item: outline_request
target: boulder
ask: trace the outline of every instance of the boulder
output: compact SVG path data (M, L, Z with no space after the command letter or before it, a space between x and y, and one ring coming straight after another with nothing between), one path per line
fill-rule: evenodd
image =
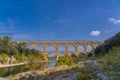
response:
M120 70L120 63L116 64L116 68L119 72Z
M118 73L119 77L120 75L120 70Z
M90 73L91 72L98 70L98 71L102 71L103 69L103 65L97 62L97 60L92 61L90 60L85 62L85 65Z
M8 56L7 63L8 64L10 64L11 60L10 56L9 58Z
M113 69L113 65L108 65L108 67L111 71Z
M107 76L103 73L97 73L97 75L96 75L98 78L98 80L115 80L114 77L110 76Z
M29 74L29 79L37 80L38 76L36 73L33 73Z
M107 76L106 76L102 73L97 73L97 75L96 75L98 78L98 80L109 80Z
M17 63L17 60L12 56L13 57L8 57L7 64L12 64Z
M11 60L11 64L17 63L16 59L12 56Z
M87 66L91 65L93 61L92 60L88 60L84 62L84 65Z

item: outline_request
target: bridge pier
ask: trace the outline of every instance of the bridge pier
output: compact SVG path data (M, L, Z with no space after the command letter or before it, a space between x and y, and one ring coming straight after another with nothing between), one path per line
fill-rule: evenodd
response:
M46 50L45 52L44 50L43 55L45 60L48 61L47 54Z
M34 44L32 45L34 49L37 49L37 44Z
M48 61L46 48L47 48L47 45L45 44L43 45L44 53L43 51L44 58L47 62Z
M83 45L84 49L84 53L87 58L88 53L87 50L87 46L89 45L85 44Z
M96 49L96 44L93 44L91 45L92 49L92 56L95 56L94 50Z
M74 45L75 51L75 55L78 56L79 55L78 46L77 44Z
M58 60L58 53L60 52L56 51L55 55L55 59Z
M66 53L64 54L68 56L69 52L68 50L69 44L65 44Z
M58 49L59 45L57 43L55 46L56 50L55 55L56 60L58 60L58 53L59 55Z

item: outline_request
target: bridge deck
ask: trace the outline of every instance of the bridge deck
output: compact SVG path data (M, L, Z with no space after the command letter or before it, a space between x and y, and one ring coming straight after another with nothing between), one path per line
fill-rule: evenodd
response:
M67 44L65 43L69 44L76 43L76 44L85 43L94 43L98 44L99 43L103 43L104 41L90 40L25 40L21 41L14 41L16 42L20 43L18 42L24 42L28 44L57 44L55 43L63 44L61 43Z

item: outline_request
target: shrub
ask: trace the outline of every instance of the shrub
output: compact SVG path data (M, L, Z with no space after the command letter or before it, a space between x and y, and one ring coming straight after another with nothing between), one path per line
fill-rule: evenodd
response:
M66 55L66 56L59 57L59 59L57 61L57 65L73 65L74 63L73 59L72 58L72 57Z
M23 54L20 55L16 57L17 62L23 62L27 61L27 57Z
M3 64L7 62L8 58L7 54L2 53L4 54L1 55L2 60L1 58L1 63Z
M118 33L114 36L104 41L104 45L101 45L96 48L94 52L96 53L94 54L99 54L104 53L104 54L109 52L109 50L110 50L114 47L119 47L120 45L120 32Z
M83 74L79 74L77 77L78 80L89 80L93 78L93 76L91 74L87 73L81 73Z

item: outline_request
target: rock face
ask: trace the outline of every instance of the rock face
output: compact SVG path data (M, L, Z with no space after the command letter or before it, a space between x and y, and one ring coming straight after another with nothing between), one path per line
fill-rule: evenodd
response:
M6 57L6 59L7 61L3 63L1 63L2 59L2 57L0 57L0 65L5 64L12 64L17 63L16 59L12 56L13 57Z
M12 76L10 76L5 79L5 80L9 79L7 80L27 80L25 79L30 80L45 80L43 79L42 79L44 75L47 75L51 73L52 72L54 72L68 69L70 69L74 68L66 65L62 65L64 66L60 66L47 68L43 71L38 71L40 70L36 71L31 71L22 73ZM78 74L74 74L73 76L75 77L74 78L76 77L75 76L76 75ZM72 79L70 80L75 80L77 79ZM65 79L65 80L69 80L69 79ZM67 75L63 76L64 77ZM71 75L70 74L70 76L71 76ZM0 80L1 80L1 79L0 78Z
M120 71L120 64L119 62L116 66L116 69Z
M86 63L84 63L87 68L89 72L94 72L92 71L101 70L99 71L103 70L103 65L99 63L95 60L94 61L90 60L86 61L84 62Z
M7 64L12 64L17 63L16 59L12 56L13 57L8 57L7 62Z
M90 60L86 60L88 61L84 61L86 62L84 63L88 71L92 74L96 76L97 76L98 79L96 80L120 80L120 76L117 76L120 75L120 72L119 73L118 71L118 75L114 73L114 72L111 74L105 71L104 68L104 61L102 60L103 61L93 60L94 61ZM108 69L108 70L112 70L117 69L115 70L120 71L120 67L120 63L116 64L115 66L111 65L107 65ZM112 75L113 73L113 77ZM114 77L114 75L115 75L115 76ZM116 76L118 77L115 77Z
M11 64L17 63L16 59L12 56L11 59Z
M77 80L77 75L78 77L79 73L76 73L72 74L66 74L57 76L52 80Z
M112 65L108 65L108 67L111 71L114 67Z
M111 76L107 76L102 73L97 73L98 79L99 80L116 80Z

